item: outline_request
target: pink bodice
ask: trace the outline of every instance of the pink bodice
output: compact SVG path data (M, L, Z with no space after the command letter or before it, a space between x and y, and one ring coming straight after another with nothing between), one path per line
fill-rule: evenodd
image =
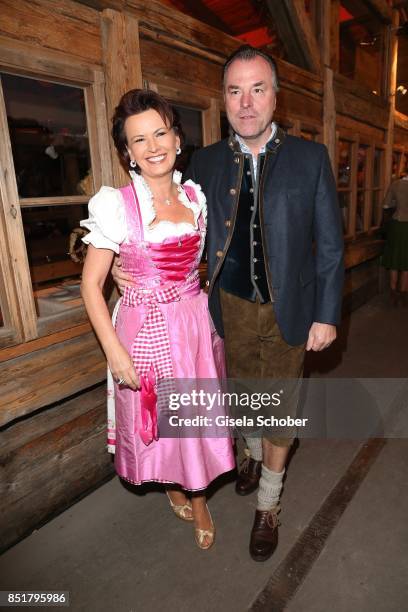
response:
M143 289L152 289L169 285L188 283L198 275L198 265L201 257L205 234L205 230L201 216L198 220L198 229L191 228L191 232L182 236L166 238L163 242L159 243L150 242L145 239L138 201L133 185L130 185L121 189L125 206L126 220L128 231L128 240L120 245L120 256L124 270L133 276L137 287ZM193 188L189 186L183 187L190 200L196 201L196 196Z

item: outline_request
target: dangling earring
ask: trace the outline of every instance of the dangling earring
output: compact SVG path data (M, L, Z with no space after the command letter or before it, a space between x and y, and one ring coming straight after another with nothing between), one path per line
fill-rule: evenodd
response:
M176 154L179 155L181 154L181 149L182 148L178 147L176 149Z
M132 168L136 168L137 165L135 161L133 160L130 161L130 165Z

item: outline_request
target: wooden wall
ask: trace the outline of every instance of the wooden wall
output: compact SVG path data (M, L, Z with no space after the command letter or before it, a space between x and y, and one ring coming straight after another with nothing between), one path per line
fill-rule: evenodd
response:
M148 85L174 101L193 106L203 111L204 143L215 142L220 136L219 112L223 109L221 90L221 67L225 59L241 42L168 8L155 0L115 0L107 1L39 0L35 2L0 0L0 69L4 50L10 71L30 75L46 75L55 62L70 69L48 77L71 82L77 69L79 77L87 69L91 78L99 74L96 86L106 101L106 130L100 137L99 154L104 160L103 176L110 176L112 184L119 185L126 179L107 135L109 118L122 93L132 87ZM87 323L77 321L68 330L53 329L46 335L0 350L0 373L2 388L0 403L1 450L0 483L2 498L0 521L0 546L7 547L56 512L70 504L82 494L112 474L112 460L105 450L105 396L104 392L105 364L102 352ZM328 116L324 106L328 88L322 74L314 74L278 60L281 82L276 119L289 126L292 133L299 134L302 128L315 129L318 139L322 141L339 128L366 134L385 142L389 116L386 104L335 77L333 86L337 116L323 128L323 118ZM374 236L347 246L346 265L352 270L346 289L347 297L366 284L372 289L381 241ZM395 140L408 145L406 118L401 116L395 130Z

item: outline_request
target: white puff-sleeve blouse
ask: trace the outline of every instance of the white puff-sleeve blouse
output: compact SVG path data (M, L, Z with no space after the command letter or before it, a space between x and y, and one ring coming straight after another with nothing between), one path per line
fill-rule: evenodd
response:
M119 190L111 187L102 186L98 193L88 203L89 217L79 223L90 231L82 240L87 244L91 244L96 248L109 249L119 254L120 243L127 241L127 230L125 209L122 195ZM205 227L207 214L206 199L199 185L188 179L185 184L194 188L196 194L197 202L191 201L183 188L179 193L179 201L193 212L194 223L185 222L179 223L163 220L151 226L157 216L154 208L150 191L143 178L138 174L131 172L132 178L137 192L144 231L145 239L151 242L161 242L167 237L184 235L198 228L198 220L201 214ZM174 171L173 180L176 184L181 184L181 173Z

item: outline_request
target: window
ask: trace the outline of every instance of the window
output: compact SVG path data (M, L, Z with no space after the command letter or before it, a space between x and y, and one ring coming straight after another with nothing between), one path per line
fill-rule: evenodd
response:
M70 258L70 241L71 233L87 215L86 201L94 191L85 105L85 94L82 88L59 84L43 80L2 73L1 79L14 167L37 317L49 317L73 308L82 307L79 291L80 277L82 266ZM83 201L83 205L66 202L67 197Z
M83 193L81 183L91 173L90 156L85 107L84 91L80 88L52 83L47 81L2 73L2 83L18 190L19 198L29 198L78 195Z
M343 138L339 139L337 149L337 163L338 167L337 178L338 195L343 217L344 230L347 236L354 237L377 227L381 220L381 208L384 195L384 145L366 142L357 134L355 140Z
M381 221L382 207L382 202L384 198L384 181L383 177L384 167L384 150L379 148L375 148L374 151L373 177L372 188L372 200L371 219L370 226L375 227L379 225Z
M37 317L46 317L60 313L65 310L83 306L80 294L80 277L82 270L81 263L72 259L69 253L76 238L75 230L79 228L79 222L88 216L87 205L73 205L64 206L22 207L22 217Z
M353 143L347 140L339 140L337 153L338 165L337 179L339 204L341 209L343 221L343 228L345 233L348 234L350 226L350 216L352 189L352 184L351 180L352 176L352 159Z
M357 161L357 196L356 217L355 228L358 233L364 231L365 227L365 217L368 204L369 193L368 186L368 171L370 150L368 145L361 144L358 146Z
M192 153L203 146L203 136L202 115L201 111L190 107L173 104L173 108L179 116L184 137L184 143L181 154L178 160L177 166L182 172L186 169L190 160Z
M88 320L78 291L82 266L79 221L87 216L88 198L103 184L112 184L111 158L100 151L110 149L102 70L77 63L70 65L48 51L46 61L37 61L38 74L32 74L29 53L24 49L16 50L3 45L0 67L0 163L3 169L0 179L0 347L71 328Z

